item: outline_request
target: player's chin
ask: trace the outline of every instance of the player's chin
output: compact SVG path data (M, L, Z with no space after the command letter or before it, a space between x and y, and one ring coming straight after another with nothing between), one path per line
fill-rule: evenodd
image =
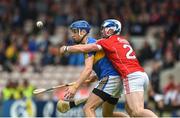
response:
M72 36L72 37L75 41L76 37L76 36Z
M105 38L109 37L107 35L103 34L101 34L101 37Z

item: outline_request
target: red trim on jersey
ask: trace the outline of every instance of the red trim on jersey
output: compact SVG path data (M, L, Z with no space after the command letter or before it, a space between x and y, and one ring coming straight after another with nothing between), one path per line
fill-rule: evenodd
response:
M127 77L123 79L123 85L125 89L125 94L129 94L130 92L129 82Z

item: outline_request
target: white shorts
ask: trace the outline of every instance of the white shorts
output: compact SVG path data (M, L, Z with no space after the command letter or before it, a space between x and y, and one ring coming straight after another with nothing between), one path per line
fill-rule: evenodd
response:
M110 77L105 77L99 81L97 86L94 88L96 88L110 95L114 98L119 98L123 91L123 83L119 76L108 76Z
M149 83L149 79L146 73L144 72L136 71L138 72L134 72L132 73L127 75L127 78L124 78L123 81L124 90L124 94L128 94L132 92L143 91L146 89L147 89L147 87Z

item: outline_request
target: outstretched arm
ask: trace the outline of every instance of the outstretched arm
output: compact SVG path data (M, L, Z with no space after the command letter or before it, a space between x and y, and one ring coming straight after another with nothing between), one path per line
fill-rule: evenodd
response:
M81 52L85 53L89 52L102 50L102 47L100 45L93 43L95 44L85 44L87 45L82 44L70 46L63 46L59 49L60 55L61 55L67 52L70 53L74 53Z
M93 63L94 55L91 56L86 58L85 61L85 66L83 70L80 75L79 79L77 80L75 85L71 86L68 88L66 93L65 96L66 99L70 99L74 97L75 94L78 89L85 81L90 75L92 71Z

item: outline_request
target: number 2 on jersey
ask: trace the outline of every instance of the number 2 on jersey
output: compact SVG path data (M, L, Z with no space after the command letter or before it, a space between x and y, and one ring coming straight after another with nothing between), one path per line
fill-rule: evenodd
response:
M128 48L129 50L126 55L126 58L129 59L136 59L136 56L131 54L133 53L133 51L132 47L130 45L126 44L125 45L124 43L123 48Z

